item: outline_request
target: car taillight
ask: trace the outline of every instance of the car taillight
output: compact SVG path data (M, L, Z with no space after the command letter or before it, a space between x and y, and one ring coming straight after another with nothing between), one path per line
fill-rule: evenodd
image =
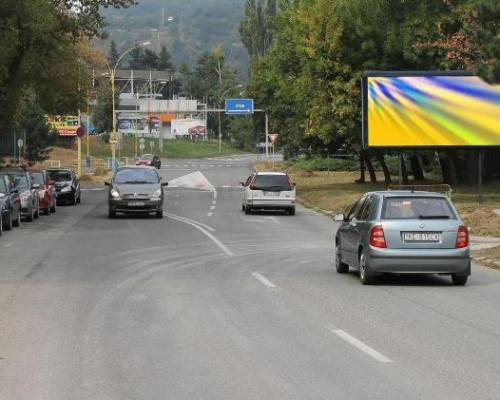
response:
M371 246L379 248L385 248L387 247L385 239L383 227L381 225L377 225L373 227L372 228L370 232L370 238L369 242Z
M456 244L456 248L464 248L469 246L469 235L467 227L463 226L460 226L458 230Z

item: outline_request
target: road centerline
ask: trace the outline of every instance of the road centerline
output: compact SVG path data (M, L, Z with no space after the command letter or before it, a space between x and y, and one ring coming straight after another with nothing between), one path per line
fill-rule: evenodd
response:
M348 343L362 352L366 354L377 361L383 363L392 363L392 360L388 358L379 352L369 346L363 342L343 330L330 327L329 330L336 335Z

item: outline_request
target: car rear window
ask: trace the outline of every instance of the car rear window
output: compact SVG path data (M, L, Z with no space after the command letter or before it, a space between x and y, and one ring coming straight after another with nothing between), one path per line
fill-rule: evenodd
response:
M255 190L283 191L287 191L292 190L288 176L284 175L257 175L254 181L253 185Z
M69 171L61 170L52 170L48 172L50 178L56 182L67 181L71 181L72 179L71 173Z
M141 158L142 160L151 161L153 159L153 155L143 155Z
M384 219L455 219L457 218L449 202L446 198L438 197L422 197L400 197L386 198L384 202L382 217Z
M29 187L29 183L27 178L26 175L22 174L24 175L14 175L13 177L16 187L18 187L20 189L28 189Z
M155 170L149 169L124 169L117 172L114 178L114 182L117 184L154 184L159 183L159 177Z
M32 176L33 180L36 184L43 185L45 184L44 178L44 174L41 172L35 172L31 174L33 175Z

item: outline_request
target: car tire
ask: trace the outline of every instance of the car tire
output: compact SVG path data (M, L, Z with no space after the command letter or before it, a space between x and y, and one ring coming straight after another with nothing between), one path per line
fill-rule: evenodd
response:
M369 266L368 266L365 252L363 250L360 255L359 262L359 275L362 285L369 285L373 283L373 277L369 275L370 271Z
M56 202L57 201L53 200L53 204L50 208L50 209L47 210L47 214L49 214L49 212L51 213L55 213L56 211Z
M295 207L288 209L288 213L290 216L294 216L295 214Z
M34 218L37 219L40 217L40 209L39 205L38 205L35 211Z
M108 212L108 218L112 219L116 217L116 211L109 209Z
M243 212L244 210L245 212L245 206L243 203L241 208Z
M17 219L12 221L12 225L15 227L19 227L21 224L21 212L19 211Z
M452 274L451 278L454 286L465 286L467 282L468 278L468 276L466 275L462 275Z
M9 231L12 230L13 226L13 223L12 214L13 213L9 212L8 217L2 222L4 222L3 226L5 231Z
M30 215L28 216L26 216L25 220L28 222L32 222L34 220L34 216L35 212L33 208L32 207Z
M78 197L76 202L77 204L81 204L81 192Z
M0 211L0 236L2 236L3 232L3 217Z
M335 265L337 273L342 274L348 273L349 271L349 265L343 262L341 256L340 247L339 243L337 243L335 249Z
M249 215L247 214L251 214L251 208L249 206L245 206L245 210L244 208L245 214Z
M163 210L158 210L160 211L156 211L156 218L161 219L163 218Z

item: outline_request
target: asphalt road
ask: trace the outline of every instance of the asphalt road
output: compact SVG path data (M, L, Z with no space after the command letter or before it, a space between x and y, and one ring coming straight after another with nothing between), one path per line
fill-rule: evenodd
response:
M500 273L476 266L467 287L452 287L448 277L392 277L382 279L377 286L361 286L356 274L338 275L334 271L332 243L335 225L329 218L299 207L296 216L263 213L248 216L241 213L240 192L234 187L249 174L248 159L174 162L160 171L168 181L200 170L216 191L171 187L167 191L164 220L140 218L108 219L105 191L84 191L80 207L59 207L55 215L27 224L0 238L0 400L197 399L500 399Z

